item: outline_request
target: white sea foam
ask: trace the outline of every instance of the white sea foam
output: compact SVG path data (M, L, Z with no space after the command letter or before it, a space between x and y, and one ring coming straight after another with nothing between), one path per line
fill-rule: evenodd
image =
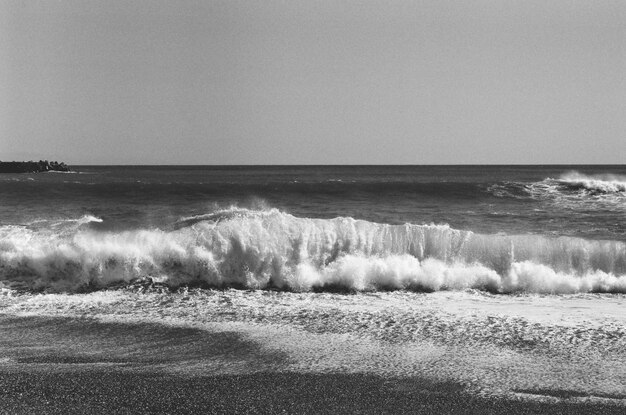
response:
M557 182L564 184L571 186L578 187L591 191L602 193L615 193L626 192L626 176L605 174L597 175L587 175L574 171L561 175Z
M79 227L69 231L36 230L13 226L0 227L0 284L6 287L54 291L74 291L88 287L97 288L145 277L150 277L171 286L194 284L217 286L238 286L259 289L271 287L299 291L337 287L362 291L383 289L450 290L476 289L507 293L516 292L561 293L590 292L626 292L626 244L615 241L590 241L574 238L550 238L539 236L482 235L453 229L446 225L387 225L349 218L321 219L298 218L275 209L257 211L233 208L216 212L208 216L185 218L183 226L174 231L142 230L119 232L97 232ZM85 217L78 221L98 221L98 217Z
M69 223L72 224L83 225L89 223L95 222L98 223L102 223L103 221L102 219L92 215L86 214L88 215L84 215L80 218L76 219L66 219L55 223L56 225Z
M626 195L626 176L609 174L586 175L575 171L571 171L561 175L557 178L548 177L540 181L531 183L513 182L496 183L488 187L487 191L495 196L520 199L529 197L537 199L549 200L570 205L579 204L586 201L595 204L605 202L622 206Z
M26 332L34 342L38 338L48 351L56 349L63 357L75 352L80 358L88 349L90 356L120 356L124 362L138 357L146 368L145 353L136 354L137 346L148 346L151 357L162 355L166 359L149 359L158 362L158 371L170 371L182 375L213 373L218 374L283 371L311 373L370 373L394 379L417 377L453 381L472 391L484 394L518 398L517 391L538 392L532 399L542 399L541 391L572 391L586 397L612 397L612 403L624 405L625 330L622 295L586 294L556 296L524 295L505 297L472 291L425 294L402 291L367 293L347 296L330 293L304 293L193 289L171 294L153 292L103 291L81 295L50 294L46 295L19 295L2 299L4 316L28 316L24 331L17 318L11 323L13 338L18 340ZM280 353L281 359L255 359L253 365L225 361L214 355L197 354L194 341L185 346L186 336L181 343L146 342L145 333L135 336L140 324L154 324L148 332L161 332L155 324L198 329L211 332L239 333L245 340L258 344L262 350ZM37 351L20 348L20 341L5 343L2 355L10 359L0 364L14 364ZM64 317L57 324L31 326L33 316ZM117 323L114 331L102 330L94 337L93 318L105 323ZM119 336L133 341L114 348Z

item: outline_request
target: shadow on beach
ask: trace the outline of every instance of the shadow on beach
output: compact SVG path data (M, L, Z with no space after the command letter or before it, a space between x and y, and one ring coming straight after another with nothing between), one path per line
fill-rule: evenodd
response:
M478 396L467 391L460 385L453 382L437 382L417 377L398 379L366 374L300 373L286 371L287 356L268 352L234 332L213 333L197 329L168 326L154 323L140 324L105 323L85 318L56 318L0 316L0 398L2 414L127 413L395 413L499 414L546 413L556 414L623 413L623 407L600 403L560 402L556 403L508 400ZM547 397L550 391L541 391Z

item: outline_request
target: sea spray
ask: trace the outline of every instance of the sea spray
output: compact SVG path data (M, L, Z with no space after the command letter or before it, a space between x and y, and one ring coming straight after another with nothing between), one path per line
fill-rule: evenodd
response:
M53 228L36 230L14 226L0 227L0 284L5 287L57 292L104 288L111 285L148 277L173 287L192 285L262 289L270 288L299 291L337 287L356 291L400 289L435 291L473 289L504 293L524 292L547 293L604 292L626 292L626 245L618 241L595 241L567 237L553 238L536 235L485 235L453 229L446 225L390 225L343 217L332 219L299 218L276 209L252 210L233 208L180 220L175 230L145 229L120 232L101 232L76 226L57 233Z
M557 181L563 185L568 186L573 189L583 189L587 191L601 193L622 193L626 192L626 176L609 174L589 175L582 174L575 171L562 174Z

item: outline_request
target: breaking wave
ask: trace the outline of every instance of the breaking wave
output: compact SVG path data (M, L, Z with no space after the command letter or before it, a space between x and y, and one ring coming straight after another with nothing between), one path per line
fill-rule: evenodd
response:
M571 172L561 176L556 182L572 190L583 190L594 193L622 193L626 192L626 177L617 175L586 175L576 172Z
M342 217L331 219L300 218L275 209L253 210L232 208L203 215L181 219L172 231L148 229L119 232L102 232L78 227L72 232L59 233L53 228L35 230L18 226L0 226L0 287L15 289L56 292L103 288L147 277L172 287L192 285L304 291L318 289L378 290L401 289L430 291L476 289L502 293L532 292L539 293L626 292L626 244L616 241L593 241L569 237L551 238L535 235L485 235L453 229L446 225L389 225Z
M571 171L556 178L547 178L533 183L515 182L502 182L491 185L487 188L487 192L499 198L528 199L528 198L556 203L571 208L578 206L585 209L597 207L614 210L624 210L626 198L626 176L605 174L591 175L586 175L575 171Z

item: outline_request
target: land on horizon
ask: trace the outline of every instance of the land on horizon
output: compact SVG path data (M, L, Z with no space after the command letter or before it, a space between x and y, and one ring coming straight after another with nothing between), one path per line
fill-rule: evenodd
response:
M35 173L51 171L69 172L70 168L63 162L52 161L44 160L34 161L13 161L7 162L0 161L0 173Z

